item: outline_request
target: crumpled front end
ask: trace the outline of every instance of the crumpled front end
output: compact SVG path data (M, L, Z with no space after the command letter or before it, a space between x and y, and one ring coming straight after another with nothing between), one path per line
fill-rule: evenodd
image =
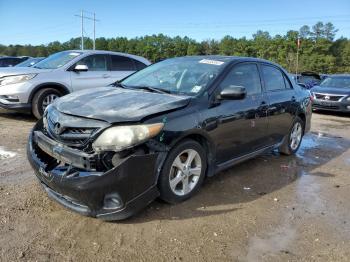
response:
M79 123L79 120L73 121L69 118L66 124L62 117L60 122L56 122L45 115L35 126L31 132L27 148L28 158L40 181L50 197L70 209L84 215L101 218L105 220L117 220L127 218L146 206L159 195L156 185L159 162L162 154L159 145L154 145L158 150L153 150L152 141L140 146L120 152L94 152L91 146L91 140L106 126L98 127L98 122L91 120L89 129L87 126L77 131L77 127L67 127L68 123L72 125ZM89 125L89 120L84 119L85 125ZM54 114L50 114L51 118L55 118ZM93 130L90 134L86 129Z

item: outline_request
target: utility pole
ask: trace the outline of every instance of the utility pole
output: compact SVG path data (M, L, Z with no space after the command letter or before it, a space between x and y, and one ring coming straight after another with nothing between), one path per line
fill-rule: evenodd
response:
M83 10L81 10L81 50L84 50L84 17Z
M79 15L74 15L81 18L81 49L84 50L84 19L92 20L93 22L93 50L95 50L96 44L95 46L96 36L96 21L101 21L96 19L96 14L85 11L85 13L88 13L93 14L93 19L92 17L84 16L84 10L81 10L81 14Z
M95 13L93 13L93 50L95 50L95 37L96 39L95 30L95 26L96 22Z
M298 79L298 70L299 56L299 52L300 44L301 44L299 36L298 35L297 42L297 47L296 62L296 79Z

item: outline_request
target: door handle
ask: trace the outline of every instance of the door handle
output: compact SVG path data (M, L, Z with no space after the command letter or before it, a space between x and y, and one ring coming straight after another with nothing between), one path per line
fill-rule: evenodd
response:
M291 100L292 102L296 102L296 100L295 96L292 96Z
M111 76L108 74L103 74L102 77L105 78L109 78Z

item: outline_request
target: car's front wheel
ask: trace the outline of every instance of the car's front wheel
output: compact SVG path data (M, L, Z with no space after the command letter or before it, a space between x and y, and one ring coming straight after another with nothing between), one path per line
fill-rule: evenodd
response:
M32 102L32 111L34 115L37 119L40 119L44 112L47 106L53 102L56 99L62 95L57 89L51 88L46 88L39 90L34 96Z
M280 148L280 152L287 155L291 155L295 153L299 148L304 134L304 123L301 118L297 117L295 119L288 135L284 141Z
M160 198L169 203L177 203L185 200L193 196L199 189L204 179L207 166L206 154L205 151L201 145L195 141L191 140L186 140L173 148L170 152L164 164L158 181L158 185L160 193Z

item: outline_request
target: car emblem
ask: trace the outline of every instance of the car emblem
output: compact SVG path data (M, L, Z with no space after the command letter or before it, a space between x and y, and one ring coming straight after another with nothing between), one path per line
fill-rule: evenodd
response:
M56 135L60 135L62 131L62 128L60 123L58 122L54 124L54 132Z
M324 98L325 100L329 100L330 98L329 94L328 96L327 94Z

